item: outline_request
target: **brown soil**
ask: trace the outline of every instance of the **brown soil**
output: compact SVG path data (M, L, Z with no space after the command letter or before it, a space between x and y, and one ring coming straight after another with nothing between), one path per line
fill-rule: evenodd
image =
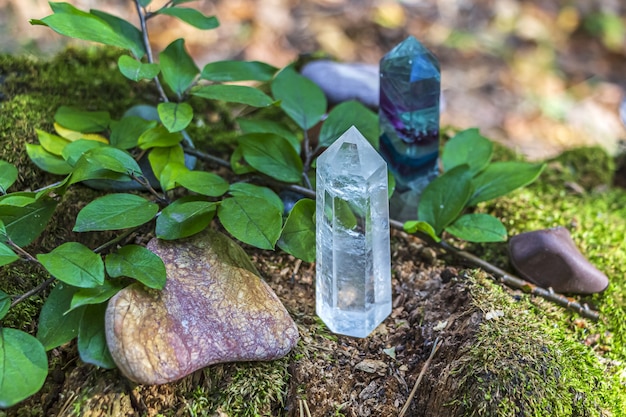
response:
M394 253L393 306L392 315L367 338L359 339L345 337L327 338L311 335L311 328L318 321L314 316L313 270L309 270L297 278L285 295L290 296L285 301L289 309L297 308L297 316L305 312L300 322L307 325L300 331L308 354L292 364L288 410L288 416L300 416L305 401L313 416L328 416L339 410L345 416L385 416L398 415L398 411L406 404L419 374L437 342L441 347L436 351L408 409L406 416L430 416L455 415L453 408L447 406L453 379L446 378L452 370L456 359L463 354L464 347L471 343L480 315L470 308L467 288L456 269L446 266L438 260L434 251L412 238L396 234L392 247Z

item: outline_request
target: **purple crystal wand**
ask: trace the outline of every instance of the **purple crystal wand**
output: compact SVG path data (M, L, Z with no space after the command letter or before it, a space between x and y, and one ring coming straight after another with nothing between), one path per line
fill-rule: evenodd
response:
M390 213L392 218L402 221L417 219L417 207L421 193L428 183L438 175L439 126L440 104L440 70L438 61L431 52L411 35L383 57L380 63L380 93L379 116L381 134L380 139L380 151L396 180L396 190L390 202Z

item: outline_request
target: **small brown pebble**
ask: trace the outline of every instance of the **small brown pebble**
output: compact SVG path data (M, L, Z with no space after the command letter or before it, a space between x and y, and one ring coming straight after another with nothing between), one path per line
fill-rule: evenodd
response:
M543 288L552 288L555 292L562 293L589 294L604 291L609 283L608 277L591 264L580 252L572 239L568 230L562 227L551 228L519 234L511 238L509 242L510 258L514 267L523 278Z

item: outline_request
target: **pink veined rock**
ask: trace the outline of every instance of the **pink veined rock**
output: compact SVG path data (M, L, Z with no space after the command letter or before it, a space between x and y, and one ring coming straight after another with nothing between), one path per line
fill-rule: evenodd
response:
M551 288L556 292L565 293L589 294L604 291L609 283L608 277L591 264L580 252L572 239L568 230L562 227L528 232L513 236L509 242L510 257L513 265L520 275L528 281L545 288Z
M206 366L220 362L270 360L284 357L296 344L299 336L296 325L274 292L259 276L243 250L225 235L214 231L208 231L179 241L151 240L146 247L162 258L168 271L166 287L160 291L147 288L137 283L122 290L109 301L105 319L107 341L112 357L123 374L133 381L144 384L161 384L174 381Z

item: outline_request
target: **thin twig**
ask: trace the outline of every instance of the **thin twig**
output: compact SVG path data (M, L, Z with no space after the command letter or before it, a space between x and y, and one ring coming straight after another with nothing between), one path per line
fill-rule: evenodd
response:
M311 417L311 413L309 409L308 404L305 398L301 401L303 402L306 415L306 417Z
M231 164L227 161L223 159L203 152L193 148L188 147L183 145L185 154L191 155L196 157L204 161L214 163L223 167L231 169Z
M507 272L484 260L470 253L456 248L452 245L444 241L436 242L428 235L417 231L414 235L428 244L432 246L436 246L444 250L452 255L480 268L497 277L498 281L512 288L521 290L525 292L545 299L567 309L575 311L584 317L596 321L599 319L599 313L589 308L587 304L581 304L576 300L540 287ZM316 195L315 191L295 184L289 184L285 187L308 198L315 199ZM394 219L390 219L390 226L396 230L403 231L403 223ZM227 161L211 156L208 160L219 164L226 167L231 167ZM192 154L203 160L206 154L196 151Z
M28 298L42 291L55 281L56 278L50 277L45 281L40 284L36 287L30 290L15 298L12 302L10 306L11 308Z
M430 354L428 358L423 366L415 383L411 392L399 414L398 417L403 417L407 411L416 393L417 389L435 354L440 347L439 338L436 338Z
M307 188L312 189L311 183L308 177L308 173L310 169L312 161L313 155L312 149L311 149L309 136L306 128L303 132L303 146L302 144L304 155L304 161L303 170L302 174L304 182Z
M123 233L108 241L104 243L98 247L93 250L94 253L100 253L102 252L109 247L118 243L126 238L143 226L144 225L142 225L127 230Z
M33 262L38 263L38 260L29 253L22 248L16 244L6 235L3 236L3 237L8 245L16 252L24 258L29 261Z
M140 23L142 36L142 40L146 51L147 58L149 63L154 63L154 58L152 50L149 39L146 18L146 16L140 4L139 0L135 0L135 4ZM163 88L157 75L153 80L156 86L160 97L163 102L170 102Z
M133 173L130 173L129 176L135 181L144 187L161 203L165 204L169 204L169 201L165 195L160 194L153 188L148 179L142 176L139 176Z

